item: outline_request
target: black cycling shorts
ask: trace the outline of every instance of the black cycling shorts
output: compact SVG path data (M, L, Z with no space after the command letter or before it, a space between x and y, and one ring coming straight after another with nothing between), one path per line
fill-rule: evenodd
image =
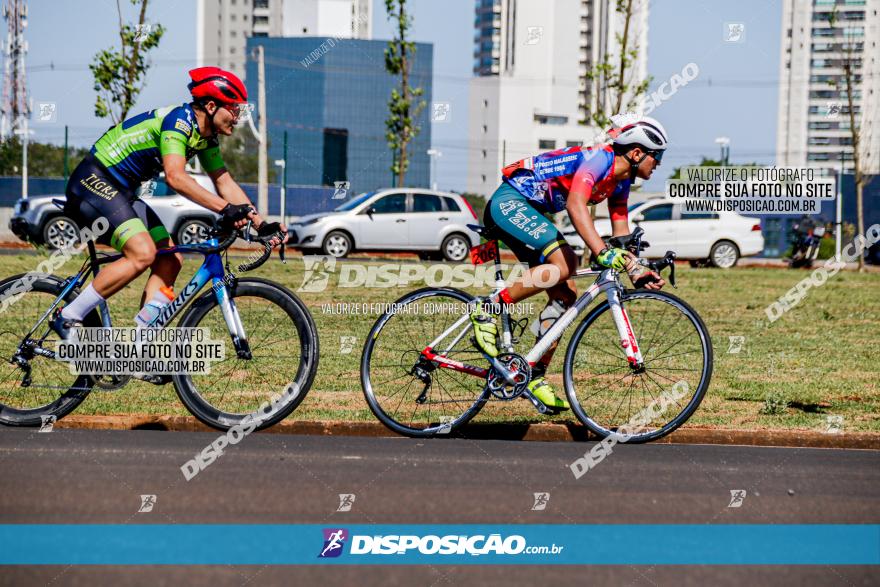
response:
M148 232L154 242L158 243L170 237L168 230L162 223L157 214L142 200L136 197L135 191L120 186L107 169L90 153L77 166L67 182L65 211L82 227L90 227L98 218L105 217L109 225L109 229L96 239L99 243L106 244L121 252L127 240L137 234Z

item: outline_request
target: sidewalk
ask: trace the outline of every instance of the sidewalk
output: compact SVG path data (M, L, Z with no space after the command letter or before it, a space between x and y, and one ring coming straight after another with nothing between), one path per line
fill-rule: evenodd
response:
M880 450L880 433L828 433L812 430L743 430L685 427L654 443L661 444L703 444L819 448ZM474 423L450 437L483 440L570 442L596 441L580 423ZM106 416L87 416L71 415L57 422L54 427L71 429L193 431L212 432L219 435L224 433L207 427L191 416L112 415ZM263 432L279 434L376 437L400 437L378 422L304 421L285 420Z

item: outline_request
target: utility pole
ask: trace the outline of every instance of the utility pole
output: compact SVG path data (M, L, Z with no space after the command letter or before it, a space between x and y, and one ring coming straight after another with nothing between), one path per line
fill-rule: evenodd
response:
M15 130L13 134L22 135L22 199L28 199L28 149L29 135L34 132L28 128L28 118L22 118L22 127Z
M30 106L27 96L25 58L27 51L27 44L24 38L24 30L27 25L27 7L24 0L6 0L3 9L3 16L7 22L7 34L3 48L4 60L3 100L0 106L0 138L4 139L10 137L16 128L22 128L22 120L30 115Z
M258 101L260 142L258 160L258 210L261 215L268 215L268 160L267 145L268 141L265 84L265 72L264 47L260 45L256 48L258 63Z

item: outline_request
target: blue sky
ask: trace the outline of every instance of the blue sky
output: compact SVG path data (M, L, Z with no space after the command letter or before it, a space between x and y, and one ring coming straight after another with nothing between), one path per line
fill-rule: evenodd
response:
M761 0L652 0L649 21L648 69L657 86L692 61L699 66L700 75L652 113L665 124L673 145L648 189L662 189L662 181L674 166L698 161L702 155L717 156L716 136L731 137L731 162L774 161L782 2ZM64 124L69 125L72 144L89 146L110 124L93 116L94 91L88 65L96 51L118 43L116 28L116 3L112 0L30 0L27 34L28 43L29 89L33 102L57 102L58 116L56 123L33 123L36 141L62 142ZM434 68L433 101L451 103L451 121L432 127L432 143L444 153L438 164L439 186L445 189L464 189L467 160L467 97L472 65L474 0L414 0L414 40L434 43ZM150 0L149 21L162 23L168 30L152 57L154 65L135 111L186 100L186 71L195 64L195 2L184 0ZM390 30L381 0L374 0L374 39L388 38ZM745 23L744 43L726 43L723 37L727 22ZM128 1L122 3L133 17Z

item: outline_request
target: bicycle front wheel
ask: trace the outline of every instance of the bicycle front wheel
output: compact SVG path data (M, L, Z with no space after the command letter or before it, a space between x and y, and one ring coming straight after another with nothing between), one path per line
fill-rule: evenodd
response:
M476 298L462 291L450 288L425 288L403 296L374 325L365 344L361 365L361 380L366 400L372 412L387 427L400 434L413 437L428 437L448 433L472 419L484 405L489 394L484 377L441 366L439 362L427 359L423 352L434 340L470 311ZM486 370L490 364L471 343L470 320L465 320L463 324L451 331L432 351L458 363Z
M594 433L603 438L613 433L619 433L627 443L640 443L655 440L668 434L685 422L698 407L709 385L713 368L713 351L708 331L697 313L681 299L664 292L639 290L626 292L620 297L644 359L643 368L633 368L628 362L606 301L593 309L578 326L567 349L564 366L564 379L567 397L577 418Z
M229 336L229 330L214 292L209 292L199 298L180 320L179 326L209 328L213 339L225 339L225 359L211 364L211 373L195 375L173 375L175 387L181 400L190 412L207 425L223 430L242 424L246 415L257 420L256 430L268 427L288 416L304 399L315 377L318 358L318 338L314 323L308 310L294 294L272 282L255 279L241 279L227 289L241 321L250 351L250 356L239 356Z

